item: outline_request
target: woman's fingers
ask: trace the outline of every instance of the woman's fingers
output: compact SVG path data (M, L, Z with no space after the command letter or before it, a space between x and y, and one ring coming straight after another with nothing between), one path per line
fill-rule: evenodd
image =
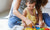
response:
M26 27L27 26L25 22L26 21L22 21L23 26Z
M26 24L28 25L32 23L32 21L30 20L26 20Z
M40 27L44 27L45 22L44 24L44 22L41 22L39 23Z

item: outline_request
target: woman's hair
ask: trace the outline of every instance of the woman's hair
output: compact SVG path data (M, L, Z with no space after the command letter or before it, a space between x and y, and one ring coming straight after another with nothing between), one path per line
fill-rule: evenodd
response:
M35 0L26 0L26 4L28 2L31 4L37 1Z
M41 6L45 6L48 2L48 0L36 0L36 5L35 6L38 10Z

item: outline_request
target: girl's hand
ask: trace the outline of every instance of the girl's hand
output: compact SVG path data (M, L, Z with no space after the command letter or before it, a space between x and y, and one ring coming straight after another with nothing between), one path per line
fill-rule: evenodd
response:
M46 24L42 21L39 22L40 27L44 27L44 24Z

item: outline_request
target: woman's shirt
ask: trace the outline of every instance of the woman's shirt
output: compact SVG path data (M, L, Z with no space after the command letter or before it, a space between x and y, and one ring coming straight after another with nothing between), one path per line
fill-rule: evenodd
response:
M23 11L26 6L25 4L26 0L21 0L21 1L18 11L22 14ZM10 11L9 16L11 17L16 15L13 14L13 10L14 6L16 0L13 0L13 1Z

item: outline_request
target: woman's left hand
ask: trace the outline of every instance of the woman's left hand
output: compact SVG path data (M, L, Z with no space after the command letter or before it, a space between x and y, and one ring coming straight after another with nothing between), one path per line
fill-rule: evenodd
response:
M39 23L40 27L44 27L44 23L45 24L43 21L39 21Z

